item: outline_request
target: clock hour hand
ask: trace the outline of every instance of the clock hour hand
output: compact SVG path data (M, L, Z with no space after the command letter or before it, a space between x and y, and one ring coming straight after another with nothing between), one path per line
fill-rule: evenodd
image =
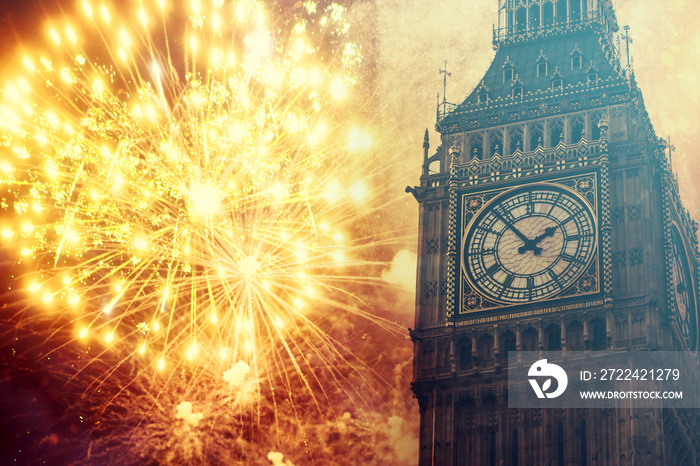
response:
M553 236L555 231L556 231L557 226L553 226L545 229L545 232L541 235L537 236L533 241L535 245L544 239L544 238Z
M521 255L529 250L533 251L535 256L539 256L543 249L536 245L541 241L547 237L553 236L556 230L556 226L545 228L545 232L532 240L525 241L525 245L524 245L517 250Z

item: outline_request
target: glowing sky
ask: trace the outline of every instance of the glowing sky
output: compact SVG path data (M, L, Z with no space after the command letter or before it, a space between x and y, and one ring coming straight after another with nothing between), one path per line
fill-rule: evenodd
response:
M427 126L431 131L431 145L434 150L439 140L434 130L436 93L442 93L442 76L438 72L446 59L452 76L448 79L447 100L460 103L480 81L494 56L492 48L492 26L497 20L497 1L440 0L431 2L388 0L376 0L356 6L357 10L366 9L379 43L376 56L378 67L377 94L391 130L396 131L396 140L411 145L403 155L413 168L413 178L406 183L416 183L419 172L423 131ZM684 202L696 219L700 218L700 196L695 181L700 175L695 148L700 145L700 132L696 128L700 110L700 32L696 24L700 15L700 3L686 0L615 0L614 4L620 26L629 25L633 43L631 47L635 74L657 135L666 138L669 134L676 149L673 160L674 171L678 174Z

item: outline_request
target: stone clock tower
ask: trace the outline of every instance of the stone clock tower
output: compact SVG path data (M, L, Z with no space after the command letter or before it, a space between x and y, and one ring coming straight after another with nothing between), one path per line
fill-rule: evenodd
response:
M420 223L416 329L410 332L415 346L413 390L420 406L420 465L541 465L696 464L700 459L700 416L691 410L571 409L507 409L507 355L509 351L696 350L698 343L698 228L680 201L676 179L671 169L665 141L656 136L631 68L616 47L617 19L610 0L500 0L498 28L494 29L495 58L481 81L461 104L440 103L437 124L442 144L431 154L426 130L423 166L420 186L408 189L420 203Z

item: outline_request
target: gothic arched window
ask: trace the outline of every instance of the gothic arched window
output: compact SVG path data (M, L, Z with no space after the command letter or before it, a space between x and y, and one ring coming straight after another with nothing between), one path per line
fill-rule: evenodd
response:
M509 351L516 351L516 338L515 334L511 331L507 331L501 335L502 347L502 357L507 358Z
M567 0L558 0L556 4L556 20L558 25L564 25L567 21Z
M468 140L469 152L470 159L483 160L483 137L482 133L470 135Z
M549 2L545 2L543 9L543 24L545 27L553 25L554 21L554 7L553 3Z
M558 119L556 120L550 120L548 124L548 136L549 142L547 147L556 147L559 143L564 141L564 124L562 120Z
M523 128L520 126L515 126L508 129L508 142L509 154L513 154L517 150L523 150Z
M573 351L584 350L583 333L583 328L582 324L578 321L572 321L567 327L566 331L567 349Z
M646 343L645 330L646 332L645 320L645 316L642 312L641 314L633 315L632 318L632 325L630 331L633 345L637 345Z
M477 349L477 353L479 360L478 362L483 366L492 366L494 361L493 360L493 337L489 334L485 334L478 340Z
M521 347L522 351L536 351L537 349L538 333L536 329L532 327L528 327L523 333L522 336Z
M514 69L511 67L507 67L503 69L503 83L505 83L512 82L514 77Z
M528 150L533 151L537 149L537 147L543 147L544 143L544 137L543 128L541 123L537 123L529 127L529 133L528 137L529 143Z
M467 369L472 366L472 353L471 342L470 338L465 340L461 340L459 344L459 369L462 371Z
M570 22L579 22L581 19L581 0L570 0L570 4L569 13Z
M561 351L561 331L559 326L554 325L550 325L546 330L546 334L547 348L548 351Z
M530 20L530 28L531 30L540 28L540 5L534 2L530 8L530 14L529 12Z
M527 7L523 7L516 10L516 30L520 32L521 31L525 31L527 26Z
M490 445L489 450L490 451L489 456L489 464L492 466L496 466L496 455L497 451L496 446L496 434L495 430L490 432L489 441Z
M585 137L585 124L582 115L577 115L570 120L569 125L569 139L570 143L575 144Z
M488 133L489 145L489 156L492 157L497 153L500 155L503 155L503 130L496 130Z
M627 346L629 343L629 324L628 320L627 315L623 314L615 319L615 339L616 337L618 347L621 346Z
M592 349L597 350L602 350L606 349L607 345L606 324L605 320L601 317L597 317L592 321L593 333L593 340Z
M442 357L439 363L445 366L449 366L450 364L450 346L449 342L446 342L443 347L442 350Z
M580 54L576 54L571 56L571 70L573 71L578 70L582 68L582 57Z

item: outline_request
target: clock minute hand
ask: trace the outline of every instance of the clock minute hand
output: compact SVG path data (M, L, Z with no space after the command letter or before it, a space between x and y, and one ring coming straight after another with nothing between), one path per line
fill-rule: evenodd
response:
M495 209L494 208L494 212L502 222L504 222L508 228L512 230L526 245L532 241L528 239L525 235L524 235L511 223L507 220Z

